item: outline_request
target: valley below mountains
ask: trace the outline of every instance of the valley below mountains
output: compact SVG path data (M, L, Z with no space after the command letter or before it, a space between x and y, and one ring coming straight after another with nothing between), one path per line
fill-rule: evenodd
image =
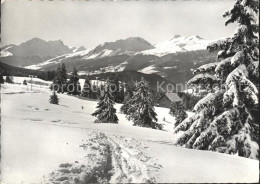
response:
M63 63L66 65L68 72L72 71L74 66L78 70L80 75L91 75L95 76L109 72L121 72L121 76L128 71L137 71L132 73L154 74L166 79L168 81L177 84L181 83L183 84L192 77L192 71L201 65L217 61L216 53L209 53L206 49L207 46L211 41L206 40L198 36L184 37L186 36L175 35L173 38L155 45L152 44L140 37L132 37L125 39L118 40L114 42L106 42L91 49L87 49L83 46L77 47L70 47L64 44L62 40L54 41L47 41L37 38L32 39L19 45L8 45L1 48L1 62L12 66L21 67L32 70L47 71L55 70L58 66L58 65Z

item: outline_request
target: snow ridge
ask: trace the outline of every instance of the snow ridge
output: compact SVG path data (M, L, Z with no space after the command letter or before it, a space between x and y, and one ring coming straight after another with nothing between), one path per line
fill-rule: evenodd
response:
M192 36L188 37L177 35L175 35L172 39L165 41L156 45L154 49L152 49L140 52L141 54L148 55L156 55L160 57L165 55L173 53L190 51L199 50L205 50L208 44L213 41L205 40L198 36Z

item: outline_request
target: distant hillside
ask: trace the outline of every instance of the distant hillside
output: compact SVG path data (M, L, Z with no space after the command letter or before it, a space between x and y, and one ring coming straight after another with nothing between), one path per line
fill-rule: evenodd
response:
M152 90L155 92L157 91L157 85L159 90L158 92L162 92L167 91L167 84L169 90L172 90L172 88L175 88L175 84L160 76L156 74L146 74L135 71L123 71L119 72L111 72L103 73L92 75L90 77L91 80L97 79L100 80L105 80L109 78L115 78L116 75L118 75L118 80L126 83L131 81L136 82L136 81L139 82L140 81L142 77L149 82L149 84ZM159 84L164 90L165 91L161 91L159 87ZM86 76L81 76L81 78L84 78Z
M7 75L13 76L28 77L29 75L33 75L36 76L41 79L46 80L52 80L54 78L55 72L53 71L41 71L26 69L18 67L11 66L4 63L0 62L0 75L6 76Z

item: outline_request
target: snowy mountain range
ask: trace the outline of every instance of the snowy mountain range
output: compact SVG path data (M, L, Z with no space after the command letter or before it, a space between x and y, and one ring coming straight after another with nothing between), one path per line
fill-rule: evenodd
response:
M83 46L79 47L67 47L61 40L55 41L45 41L38 38L35 38L19 45L10 45L6 46L1 49L1 61L4 63L15 66L24 67L28 69L41 70L45 71L54 69L61 63L65 63L70 72L74 66L78 69L80 74L97 74L107 72L118 72L126 70L133 70L148 74L154 73L166 78L171 81L177 83L183 83L192 76L191 70L202 64L208 63L215 59L215 54L207 53L206 48L210 41L197 36L184 37L186 36L175 35L174 37L166 41L153 45L142 38L138 37L132 37L111 42L106 42L91 49L87 49Z
M143 54L150 55L152 55L163 56L168 54L180 52L194 51L197 50L205 50L210 41L204 39L198 36L184 37L186 36L175 35L174 37L169 40L156 44L154 49L152 49L140 52Z

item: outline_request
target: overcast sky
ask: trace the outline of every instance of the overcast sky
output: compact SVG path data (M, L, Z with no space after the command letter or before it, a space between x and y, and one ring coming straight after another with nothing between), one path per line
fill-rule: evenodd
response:
M221 17L225 11L231 8L235 0L197 0L185 1L181 0L171 1L149 1L145 0L139 1L89 1L79 0L73 1L69 0L61 1L49 1L7 0L2 4L2 45L11 44L19 44L34 37L38 37L47 40L56 40L61 39L66 44L70 46L78 46L82 45L87 48L91 48L106 41L113 41L133 36L139 36L154 44L167 40L178 34L185 36L198 35L206 39L216 39L223 37L231 36L234 32L235 26L224 26L225 18Z

